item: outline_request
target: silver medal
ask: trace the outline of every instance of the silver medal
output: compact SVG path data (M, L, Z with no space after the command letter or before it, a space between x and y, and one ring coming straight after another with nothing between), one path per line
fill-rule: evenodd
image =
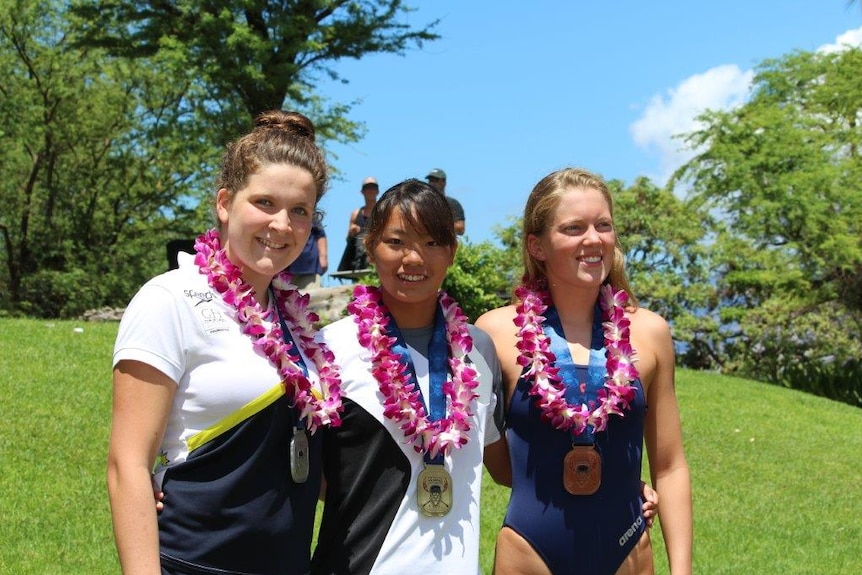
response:
M309 473L309 443L305 428L294 428L294 433L290 443L290 465L291 477L295 483L303 483L307 480Z

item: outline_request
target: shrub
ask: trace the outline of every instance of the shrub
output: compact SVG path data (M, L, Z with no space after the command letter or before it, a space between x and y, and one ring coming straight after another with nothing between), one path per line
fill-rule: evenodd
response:
M828 359L814 362L801 362L789 365L783 370L781 382L784 386L845 403L858 407L862 407L862 362L858 359L850 359L842 362Z
M68 271L42 270L27 276L22 281L20 292L20 310L30 316L42 318L55 318L68 319L81 316L83 311L101 306L101 299L99 290L90 276L84 271L79 269Z
M442 288L458 301L463 311L471 322L475 322L478 317L485 312L505 304L514 284L514 276L505 257L505 252L488 242L473 244L462 242L459 247L454 264L449 271Z

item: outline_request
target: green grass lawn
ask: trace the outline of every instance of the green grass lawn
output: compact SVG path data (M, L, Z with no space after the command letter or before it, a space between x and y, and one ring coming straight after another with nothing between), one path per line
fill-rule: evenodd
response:
M676 377L687 453L692 474L695 515L695 572L703 575L740 574L821 575L862 573L862 409L753 381L682 370ZM110 416L110 362L116 324L1 319L0 324L0 387L3 393L0 428L0 575L92 574L118 574L104 480L104 467ZM500 524L508 497L507 490L495 485L486 474L482 500L483 568L489 574L495 533ZM658 573L668 573L659 527L652 530Z

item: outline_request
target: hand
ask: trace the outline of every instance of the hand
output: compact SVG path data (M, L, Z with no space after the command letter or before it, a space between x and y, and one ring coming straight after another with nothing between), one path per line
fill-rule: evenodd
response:
M164 503L163 502L165 497L164 492L159 489L156 483L154 478L151 478L152 482L153 493L154 497L157 513L162 511L164 507Z
M641 493L644 500L643 507L643 514L647 523L647 527L652 527L654 519L658 512L658 493L649 485L642 481L641 484Z

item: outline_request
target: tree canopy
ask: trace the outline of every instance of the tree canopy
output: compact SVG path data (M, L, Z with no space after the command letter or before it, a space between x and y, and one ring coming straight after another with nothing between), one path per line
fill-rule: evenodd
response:
M0 198L4 206L0 219L0 308L49 317L69 317L102 305L124 305L142 282L166 268L166 242L174 238L190 238L207 227L212 180L224 142L247 130L255 113L273 107L299 109L314 119L321 143L359 139L363 125L348 118L349 103L328 104L312 88L320 73L339 78L331 65L340 58L358 58L367 53L399 52L437 37L430 31L436 23L415 30L400 21L411 10L398 1L338 2L72 2L24 0L0 0L0 131Z
M400 53L434 39L437 20L416 28L407 23L411 9L398 0L312 0L220 2L0 0L0 202L0 313L19 312L47 317L72 317L99 305L123 306L143 281L166 268L165 244L171 239L192 237L207 226L213 175L224 143L247 129L254 114L270 108L293 108L313 118L321 141L356 141L363 126L349 118L350 103L326 101L314 88L323 77L341 79L334 66L338 60L385 52ZM750 99L733 110L704 112L697 129L684 137L696 154L664 188L642 177L628 185L609 177L616 204L616 226L626 252L628 271L639 302L670 320L683 365L740 373L764 380L858 378L862 348L862 84L862 49L851 48L829 53L796 52L758 65ZM507 299L521 274L518 225L497 229L500 247L487 242L462 247L446 286L472 318Z
M357 125L344 122L346 109L342 103L326 109L321 96L314 92L316 81L323 77L342 80L333 64L345 58L356 59L375 53L404 53L407 49L439 38L433 31L437 20L415 30L404 18L413 10L400 0L293 0L274 2L270 0L214 1L181 0L170 2L155 0L130 2L117 0L73 0L72 12L78 16L83 45L103 48L114 55L126 58L148 58L163 52L179 53L188 65L201 73L200 80L210 91L213 100L223 106L238 103L251 119L262 111L281 108L288 102L291 109L315 110L314 123L331 137L356 135Z
M127 296L144 274L152 275L165 260L145 255L164 252L163 239L195 228L205 166L214 160L205 125L196 118L194 82L175 61L155 60L146 66L107 57L101 50L72 48L74 35L61 15L61 2L4 2L0 24L0 73L5 79L0 90L0 123L4 131L0 146L0 198L5 206L0 221L6 303L35 315L66 316Z
M767 60L758 67L750 100L735 110L704 113L701 128L689 135L687 141L699 153L675 175L675 185L686 189L692 206L711 217L712 280L719 296L706 314L722 325L720 337L698 343L710 349L729 366L740 365L754 375L780 379L782 370L792 363L813 360L840 362L859 355L862 273L862 161L860 157L862 106L862 87L857 80L862 69L862 49L850 49L829 53L797 52L776 60Z

